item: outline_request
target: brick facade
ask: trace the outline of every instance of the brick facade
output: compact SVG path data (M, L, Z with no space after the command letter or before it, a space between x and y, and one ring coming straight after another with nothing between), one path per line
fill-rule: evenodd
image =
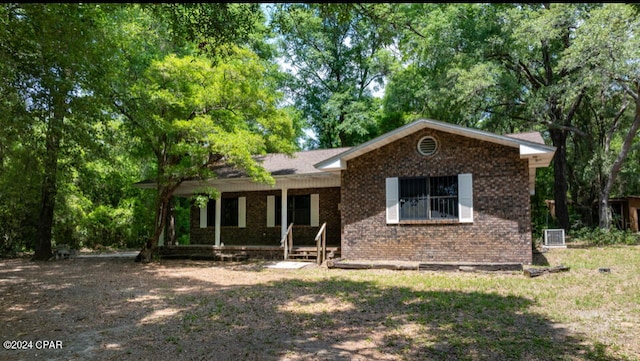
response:
M279 246L281 238L281 226L267 227L267 196L278 196L282 193L278 190L266 191L235 193L223 193L222 198L246 197L246 228L221 226L221 240L226 246L237 245L252 245ZM327 245L334 246L340 246L340 215L338 208L340 201L340 188L334 187L332 188L295 189L288 189L288 195L319 194L319 217L320 225L327 221ZM200 228L200 209L192 205L191 211L190 244L215 244L215 227L212 223L205 228ZM293 229L294 245L315 245L314 239L320 228L295 224ZM276 217L280 217L279 213Z
M348 161L346 170L342 171L341 197L342 201L342 257L348 259L383 260L399 260L429 262L501 262L530 264L532 260L530 209L530 198L528 186L528 161L520 158L518 149L429 129L424 129ZM441 176L455 175L470 172L473 176L473 195L474 223L386 224L385 178L390 177ZM423 136L432 136L438 141L438 150L433 156L422 156L417 149L417 143Z

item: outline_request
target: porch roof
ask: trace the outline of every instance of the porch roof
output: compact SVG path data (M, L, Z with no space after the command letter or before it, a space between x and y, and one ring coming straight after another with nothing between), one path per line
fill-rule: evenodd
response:
M285 176L308 175L318 173L324 173L325 171L314 167L314 164L344 152L350 149L348 146L343 148L323 149L295 152L292 156L278 153L256 156L256 160L274 177ZM248 178L247 174L241 169L225 164L221 164L212 168L216 174L218 179Z
M221 192L231 192L260 191L276 189L340 187L340 176L339 172L318 169L313 165L323 160L344 152L351 148L335 148L333 149L322 149L297 152L290 156L278 153L256 156L256 160L272 175L276 182L275 186L255 182L242 170L227 164L220 164L212 167L217 177L205 180L192 180L183 182L174 194L178 196L187 196L198 192L205 186L213 187Z

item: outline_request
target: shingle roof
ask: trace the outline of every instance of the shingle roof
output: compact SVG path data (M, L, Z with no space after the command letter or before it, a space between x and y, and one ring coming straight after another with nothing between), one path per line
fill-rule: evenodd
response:
M263 167L274 176L289 175L296 175L318 173L325 172L314 167L314 165L324 160L337 155L349 149L347 146L342 148L326 149L303 151L294 153L293 157L277 153L260 156L256 156L256 159L261 162ZM248 176L243 170L224 164L212 168L218 178L243 178Z
M520 133L506 134L504 135L509 137L527 141L540 144L545 144L545 142L540 133L536 131L532 131L530 132Z

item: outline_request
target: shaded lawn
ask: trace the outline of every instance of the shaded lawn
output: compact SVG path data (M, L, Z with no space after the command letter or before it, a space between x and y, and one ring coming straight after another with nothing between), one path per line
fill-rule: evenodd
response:
M64 348L49 350L0 350L1 360L178 360L571 360L635 360L639 358L640 247L611 247L606 248L554 250L545 255L547 263L569 265L572 271L530 279L519 273L466 273L368 270L350 271L321 268L312 266L299 270L264 269L260 263L233 263L182 261L162 261L147 265L137 264L128 259L77 259L45 263L35 263L20 259L0 261L1 336L3 340L60 340ZM610 267L612 272L604 275L598 272L598 267Z

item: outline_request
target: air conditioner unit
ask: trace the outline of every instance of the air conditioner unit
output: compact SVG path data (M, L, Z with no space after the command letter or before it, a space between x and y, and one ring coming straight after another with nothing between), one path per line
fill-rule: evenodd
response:
M544 247L566 248L565 240L565 236L564 229L544 229Z

